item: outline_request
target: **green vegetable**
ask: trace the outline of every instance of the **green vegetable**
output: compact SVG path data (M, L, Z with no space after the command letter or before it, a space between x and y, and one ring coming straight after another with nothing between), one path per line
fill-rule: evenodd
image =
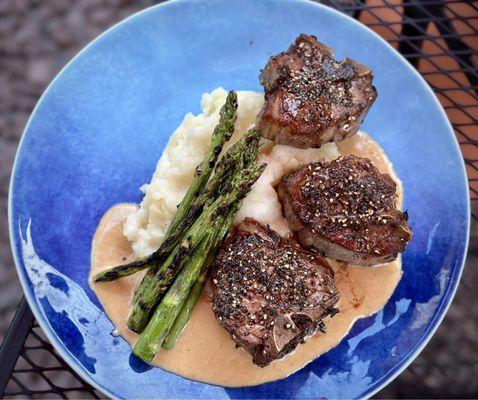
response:
M205 214L210 223L206 236L202 238L201 245L197 246L188 263L184 266L172 285L155 310L154 314L133 348L134 354L146 361L151 361L160 349L190 292L202 270L208 254L215 251L225 238L224 231L226 225L228 232L234 216L240 206L240 202L247 194L253 184L263 172L264 166L255 165L246 170L239 171L233 180L232 188L225 188L230 190L205 209L200 218ZM212 209L214 214L210 216ZM153 289L159 286L155 285Z
M225 103L220 111L220 120L213 133L210 146L203 161L197 166L194 178L178 208L165 236L164 240L159 249L145 258L127 264L114 267L101 272L95 276L94 281L98 282L111 281L128 276L144 269L149 269L140 286L141 287L147 285L159 266L164 262L177 245L183 234L191 225L196 215L201 211L208 196L208 193L201 194L211 175L219 155L224 145L232 136L237 115L237 94L232 90L228 95ZM209 186L217 187L217 180L222 178L226 173L225 166L219 170L220 174L217 179L213 179ZM135 301L139 299L135 295Z

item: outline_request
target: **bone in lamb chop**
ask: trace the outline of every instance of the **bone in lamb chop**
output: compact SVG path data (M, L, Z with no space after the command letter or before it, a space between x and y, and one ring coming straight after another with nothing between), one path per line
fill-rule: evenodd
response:
M281 237L276 232L252 219L246 219L229 238L216 257L212 279L213 284L212 307L218 321L232 336L236 343L252 354L254 364L263 367L293 351L305 337L314 333L319 329L324 330L323 320L326 316L335 314L339 295L335 285L333 272L325 260L304 250L297 244Z
M347 58L340 62L334 59L332 49L317 41L316 37L301 34L287 51L272 57L261 74L260 79L265 91L265 103L258 119L258 128L263 136L280 144L285 144L301 148L317 147L327 142L342 140L356 133L361 123L378 94L372 84L372 73L369 68L353 60Z
M396 203L397 199L396 184L389 175L380 173L370 160L354 156L344 156L330 162L311 163L282 178L277 190L283 205L285 214L291 228L298 233L298 239L303 246L315 248L319 252L329 257L355 264L366 265L374 265L394 260L405 248L411 237L411 231L407 223L408 215L397 209Z

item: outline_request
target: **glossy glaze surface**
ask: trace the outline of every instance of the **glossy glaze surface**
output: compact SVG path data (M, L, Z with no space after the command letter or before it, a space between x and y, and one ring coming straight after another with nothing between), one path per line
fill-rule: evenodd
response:
M108 31L85 50L64 70L44 94L29 123L19 150L12 180L9 217L13 247L20 278L31 306L39 322L61 355L87 380L111 396L123 398L177 397L186 398L281 398L362 397L372 394L406 365L424 345L441 320L454 293L461 272L468 234L469 211L467 186L461 157L448 121L429 88L407 63L383 41L361 25L325 7L299 0L235 1L202 1L178 0L143 12ZM168 136L187 111L197 112L200 95L214 87L260 90L257 76L269 55L282 51L301 31L313 34L335 49L337 57L349 56L372 67L379 96L363 126L385 149L403 182L414 237L403 257L404 276L387 306L375 316L359 321L340 345L287 379L254 387L227 389L191 381L146 365L131 355L129 345L122 339L112 335L113 328L87 284L91 239L102 215L113 203L140 201L139 186L149 179Z

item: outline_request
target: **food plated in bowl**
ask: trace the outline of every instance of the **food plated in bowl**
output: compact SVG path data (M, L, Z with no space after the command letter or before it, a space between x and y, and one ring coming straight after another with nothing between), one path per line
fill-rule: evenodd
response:
M97 118L91 127L95 127L96 133L94 142L88 139L86 148L89 150L86 152L84 144L81 150L75 147L75 142L84 137L86 141L89 136L89 131L92 135L95 131L90 128L81 128L81 134L75 136L75 140L65 140L60 136L56 143L58 146L64 146L63 156L58 160L59 155L57 154L52 172L60 170L69 163L66 162L67 156L81 151L82 156L74 159L77 160L80 168L78 174L76 174L76 183L75 187L82 191L89 190L85 182L91 182L92 173L94 176L102 176L100 179L93 179L95 190L94 202L92 198L91 202L88 199L94 196L81 196L81 204L73 202L64 203L65 196L68 197L69 193L72 193L72 189L61 192L59 196L55 197L54 207L56 209L63 204L68 204L73 207L71 211L64 207L61 208L63 210L63 223L56 226L64 226L65 229L62 229L62 237L72 237L70 233L77 232L78 229L86 229L88 240L82 240L73 247L77 250L65 258L63 262L58 262L58 257L54 255L55 253L43 254L47 250L58 249L59 252L61 247L62 252L66 256L65 250L72 247L62 245L56 247L54 238L56 234L56 231L42 229L41 216L33 204L29 202L28 214L31 218L31 229L26 231L26 225L21 226L22 237L25 239L18 242L19 244L29 245L33 243L40 243L35 246L36 252L41 259L59 269L58 272L62 274L62 278L45 280L43 287L48 283L50 286L60 287L58 282L63 279L70 287L80 281L82 290L85 290L90 299L95 299L94 295L87 287L87 275L85 275L85 261L87 266L88 262L82 255L83 247L88 252L94 231L102 215L111 206L122 201L137 202L141 199L135 194L138 187L143 183L148 181L152 171L152 168L158 156L158 146L153 146L154 140L161 140L164 146L169 131L172 132L180 119L189 109L197 113L197 108L192 104L198 101L198 95L206 90L210 90L219 84L204 83L204 89L199 91L193 86L189 88L191 99L188 96L182 97L180 108L175 113L175 119L166 124L159 121L165 121L167 110L171 110L166 101L163 104L164 107L154 106L154 111L159 112L162 117L153 123L152 118L156 118L155 113L145 113L144 106L147 104L151 108L156 101L150 102L142 96L139 96L139 92L145 93L144 90L138 90L138 81L125 83L134 93L138 93L135 102L139 99L144 99L141 108L127 99L132 92L128 94L128 97L123 97L118 92L110 94L116 98L115 107L116 111L114 115L108 114L107 122ZM374 136L385 149L386 153L392 160L397 170L397 174L404 181L406 207L410 211L411 224L414 228L414 238L404 254L404 262L403 262L404 274L399 286L392 298L383 311L370 319L364 320L364 323L357 323L347 338L335 349L319 358L301 371L284 380L259 386L258 388L230 389L239 392L247 393L249 397L264 397L265 392L268 396L280 397L281 390L288 390L284 388L294 386L298 391L294 395L300 396L305 393L304 391L313 391L307 393L318 393L316 390L321 390L321 393L333 397L334 390L338 390L341 385L330 383L339 378L333 368L330 371L331 365L336 365L350 377L355 376L380 376L380 378L362 379L359 385L355 385L355 390L350 387L346 389L351 396L360 396L359 390L371 390L370 388L388 375L380 371L381 360L387 360L390 362L395 358L399 366L399 360L403 360L401 355L404 349L413 344L413 338L429 325L413 325L414 333L408 332L409 334L406 341L403 336L400 341L395 341L395 350L385 354L379 348L361 343L361 338L365 338L373 333L376 340L382 333L391 330L411 328L406 322L409 320L410 315L413 315L416 301L423 303L429 294L432 293L426 279L417 279L428 276L428 283L434 276L433 271L439 267L439 271L443 271L440 266L442 263L433 266L437 259L429 259L425 248L422 253L417 253L419 244L422 243L424 232L432 232L431 228L436 225L436 220L430 228L428 228L434 217L421 219L432 211L421 209L420 203L415 197L420 192L420 195L427 197L428 189L418 191L409 172L413 169L415 176L425 174L426 179L427 168L404 168L404 163L401 161L402 148L404 145L408 152L413 151L408 147L410 142L405 138L402 140L395 139L400 136L397 133L397 120L390 116L392 113L384 113L383 106L380 105L391 101L386 99L390 97L386 95L391 93L383 79L383 70L374 63L372 58L367 56L367 52L364 53L365 57L355 54L346 52L327 38L327 34L323 32L314 32L322 40L336 48L341 58L345 57L349 53L352 58L357 59L369 66L375 73L374 84L376 84L379 96L366 119L366 124L369 124L363 128ZM79 339L76 340L79 345L73 349L70 349L70 354L73 354L74 359L81 360L79 361L81 368L87 368L87 377L98 382L114 382L110 383L115 386L116 394L128 397L128 390L131 390L116 379L111 378L115 372L121 375L125 381L125 377L130 376L145 384L141 384L145 394L148 390L162 390L157 387L152 388L153 382L161 381L164 386L165 382L173 382L177 394L186 389L186 386L182 386L188 382L188 387L198 388L204 396L219 396L224 392L212 386L193 383L166 373L158 368L151 369L146 364L142 364L135 358L130 358L131 350L121 339L112 337L109 332L113 331L112 325L108 325L101 312L93 314L99 317L95 317L95 324L89 324L85 320L93 321L85 317L84 312L79 312L78 310L85 310L85 305L81 301L85 299L79 295L75 295L75 329L81 334ZM54 312L59 316L53 322L55 332L64 332L71 325L63 324L58 325L58 321L66 318L65 315L72 316L72 309L67 313L61 313L61 307L64 303L65 307L73 301L71 300L73 293L80 293L73 289L61 291L60 289L38 292L33 288L32 297L42 299L39 304L42 304L42 309L47 311L42 311L48 315ZM77 119L78 112L87 113L93 112L93 104L75 102L75 111L73 114L68 111L69 102L55 103L61 107L65 107L62 119L55 121L55 125L60 132L78 132L78 124L81 121L90 124L93 122L90 118ZM227 80L229 82L227 87L256 89L253 82L256 81L258 70L266 64L268 57L263 57L266 52L247 44L243 51L247 52L249 48L251 46L250 53L261 54L260 62L254 62L254 68L251 69L250 77L243 81L243 83L234 78L228 80L225 77L217 77L222 85ZM447 211L450 206L454 204L454 197L447 193L448 200L445 206L440 200L443 194L442 191L449 190L444 188L434 194L436 209L439 209L444 219L448 214ZM158 126L158 122L163 125L161 131L165 132L158 135L141 134L141 137L148 136L149 139L144 139L150 142L148 145L132 137L144 127ZM105 357L100 350L95 350L96 343L102 343L103 348L118 351L115 363L107 368L104 367ZM270 46L272 54L278 53L281 50L285 49L292 39L296 36L300 31L295 31L293 35L289 34L286 41L285 37L280 46ZM19 189L25 186L16 186L16 195L13 197L13 204L16 204L17 210L24 204L23 199L26 193ZM414 292L402 288L413 287L412 283L418 280L425 282L420 285L421 299L417 298L414 300ZM51 308L43 308L47 300L52 305L53 299L51 297L53 294L67 298L63 303L55 302L54 311ZM414 110L409 108L407 102L403 102L404 107L414 123L422 118L421 114L416 114ZM281 155L279 151L283 145L274 145L270 151L264 153L258 157L267 156L269 157ZM316 338L306 340L305 344L298 345L296 352L284 358L284 361L291 360L304 346L309 346L309 343L314 343L311 341ZM25 159L21 159L17 162L17 171L34 167L29 163L25 164ZM26 266L25 273L28 273L28 279L38 283L30 287L37 288L40 280L37 273L35 280L30 273L31 270ZM97 88L102 86L97 84L103 79L101 74L92 80L84 82ZM134 130L130 130L132 116L141 114L141 117L136 119L140 125ZM252 367L251 358L244 350L236 350L232 346L231 350L234 354L242 354L250 358L245 358ZM421 160L430 158L431 150L422 146ZM105 161L101 164L101 168L94 167L94 160L98 160L99 149L103 149L101 159ZM385 131L385 125L380 124L382 115L386 114L391 123L387 125L386 133L380 133ZM191 330L194 320L192 319L175 347L180 345L182 338ZM336 146L339 150L335 156L340 156L340 145L323 145L321 149L312 149L310 152L324 150L328 146ZM283 171L278 174L280 178L288 173L301 166L298 162L295 166L290 167L290 171ZM376 267L358 267L358 269L367 271L368 274L380 269ZM256 367L260 371L265 371L283 361L272 361L268 367L262 368ZM320 385L317 385L317 389L310 389L310 384L314 379L322 380ZM445 234L441 229L440 223L434 231L435 238ZM423 266L419 268L415 262L415 254L423 254L420 263ZM440 249L432 247L435 239L431 239L430 254L440 254L436 253ZM307 160L304 164L311 161L325 163L338 157L334 157L330 159ZM213 320L216 327L227 336L225 336L233 344L226 331ZM341 317L342 312L331 318L328 318L324 321L341 321L336 319ZM124 146L126 142L121 142L123 133L130 139L127 146ZM69 130L61 128L63 121L71 123ZM146 74L142 79L145 79L145 82L152 82L145 78L150 76L148 70L143 69L143 74ZM102 109L104 102L96 102L94 105L96 108ZM416 215L420 215L420 227L417 232ZM391 351L394 347L383 344L384 351ZM347 144L347 141L362 137L358 134L341 143ZM360 360L366 358L374 362L363 364ZM83 210L82 214L71 214L72 210ZM82 269L76 267L78 262L74 259L81 260ZM221 107L224 95L215 110L216 112ZM119 163L120 158L124 160L127 155L128 163ZM427 135L427 129L425 125L421 126L423 128L423 135ZM419 146L423 138L414 136L414 140L418 140ZM447 293L449 283L443 286L444 293ZM302 385L292 384L292 382L297 382L297 379L302 380ZM99 132L111 132L107 136L97 134ZM334 279L338 282L340 274L336 272ZM404 75L413 81L415 78L414 75ZM81 101L81 95L78 97L81 92L76 92L78 101ZM112 348L108 343L109 337L114 344ZM239 93L239 108L241 107L241 93ZM283 221L283 228L288 226L284 218ZM279 233L280 227L271 228ZM112 144L115 143L124 143L119 147ZM31 257L25 258L23 255L21 259L29 261ZM271 203L271 212L274 212L274 204ZM439 146L435 139L432 146ZM38 109L37 115L41 115L41 107ZM50 193L49 199L53 193L57 193L53 186L53 193ZM64 333L60 333L58 337L64 338ZM340 285L337 283L337 288L340 295ZM381 54L383 60L388 53ZM198 72L201 73L201 66L198 65ZM275 190L270 184L273 179L268 182L272 190ZM390 333L387 333L384 337L390 338ZM110 83L107 88L115 88ZM48 277L55 272L50 270ZM106 50L104 48L97 48L103 52ZM42 232L41 238L38 235L39 230ZM166 354L166 350L159 352L161 354ZM397 64L398 69L402 68L401 64ZM444 175L445 182L448 182L448 178ZM24 142L28 143L28 134ZM105 147L105 139L108 143L108 147ZM15 220L15 208L12 219ZM331 364L331 357L335 360L333 364ZM374 42L369 37L367 42ZM42 137L37 135L35 141ZM35 168L42 164L37 162ZM413 167L415 162L413 159L411 167ZM105 337L106 342L99 338ZM136 210L130 208L130 211L136 212ZM123 260L117 260L119 265ZM68 77L67 70L64 77ZM357 154L358 156L365 156L364 154ZM283 164L278 162L276 164L278 166ZM417 206L421 211L417 213ZM24 219L28 215L22 214ZM92 217L95 222L90 223ZM257 110L260 113L261 105ZM43 124L46 129L49 125ZM327 337L327 334L318 336ZM324 383L330 379L329 384ZM93 64L88 64L91 69ZM97 308L99 303L94 303ZM359 382L353 377L354 382ZM74 82L65 80L71 84ZM353 147L349 141L349 147ZM440 170L440 166L434 168ZM118 309L122 305L118 303ZM163 92L165 89L164 85L162 88ZM376 161L372 159L375 166ZM76 204L81 207L77 209ZM96 98L89 95L89 98ZM265 173L262 176L268 177ZM254 210L256 207L249 207ZM198 303L197 308L202 304ZM325 373L326 370L329 370L329 373ZM395 72L395 67L391 70ZM152 89L154 94L156 89ZM118 231L122 234L122 229ZM45 247L45 243L50 243ZM86 328L87 334L84 334ZM150 26L147 24L142 26ZM187 188L189 182L185 186ZM67 264L69 267L65 269ZM390 64L393 67L393 62ZM440 301L437 304L442 304ZM423 307L418 307L423 310ZM154 251L154 244L152 249ZM59 339L52 339L58 341Z
M189 378L225 386L247 386L285 377L339 343L356 320L379 310L392 294L401 276L401 260L397 258L412 237L406 214L398 210L402 192L401 184L383 150L368 135L358 132L357 120L362 121L376 96L370 69L349 59L340 62L334 59L330 50L315 37L301 34L287 51L271 57L260 77L266 93L214 91L203 96L203 115L188 115L169 140L150 183L143 188L145 195L140 206L121 204L110 209L102 220L92 243L92 287L120 334L133 343L133 353L142 359ZM118 255L123 252L134 261L120 263ZM229 334L228 338L214 322L214 318ZM124 235L130 240L131 246L125 245ZM195 304L200 296L200 304L194 313Z

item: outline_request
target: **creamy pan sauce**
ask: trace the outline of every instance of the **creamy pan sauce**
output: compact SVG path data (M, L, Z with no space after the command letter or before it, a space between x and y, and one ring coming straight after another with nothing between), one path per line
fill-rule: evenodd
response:
M365 267L353 266L328 260L335 271L336 283L341 296L339 304L340 313L332 318L327 318L325 322L327 334L319 333L298 347L295 352L281 360L275 361L265 368L260 368L252 364L251 357L245 350L235 348L234 342L215 320L208 298L208 289L204 290L188 325L174 348L169 351L161 350L154 360L153 364L187 378L223 386L233 387L254 385L283 378L289 375L337 345L348 332L356 320L373 314L382 308L391 296L401 277L401 258L395 261L376 267ZM123 222L138 207L133 204L120 204L113 207L105 214L98 227L94 237L92 247L91 276L106 268L133 260L133 253L129 243L123 235ZM130 277L112 282L91 285L109 317L116 327L119 334L132 344L136 341L137 335L128 329L126 325L134 289L144 274L139 273ZM352 154L370 158L380 171L396 177L385 155L379 146L367 136L357 135L337 144L341 154ZM401 205L401 187L399 183L399 205Z

